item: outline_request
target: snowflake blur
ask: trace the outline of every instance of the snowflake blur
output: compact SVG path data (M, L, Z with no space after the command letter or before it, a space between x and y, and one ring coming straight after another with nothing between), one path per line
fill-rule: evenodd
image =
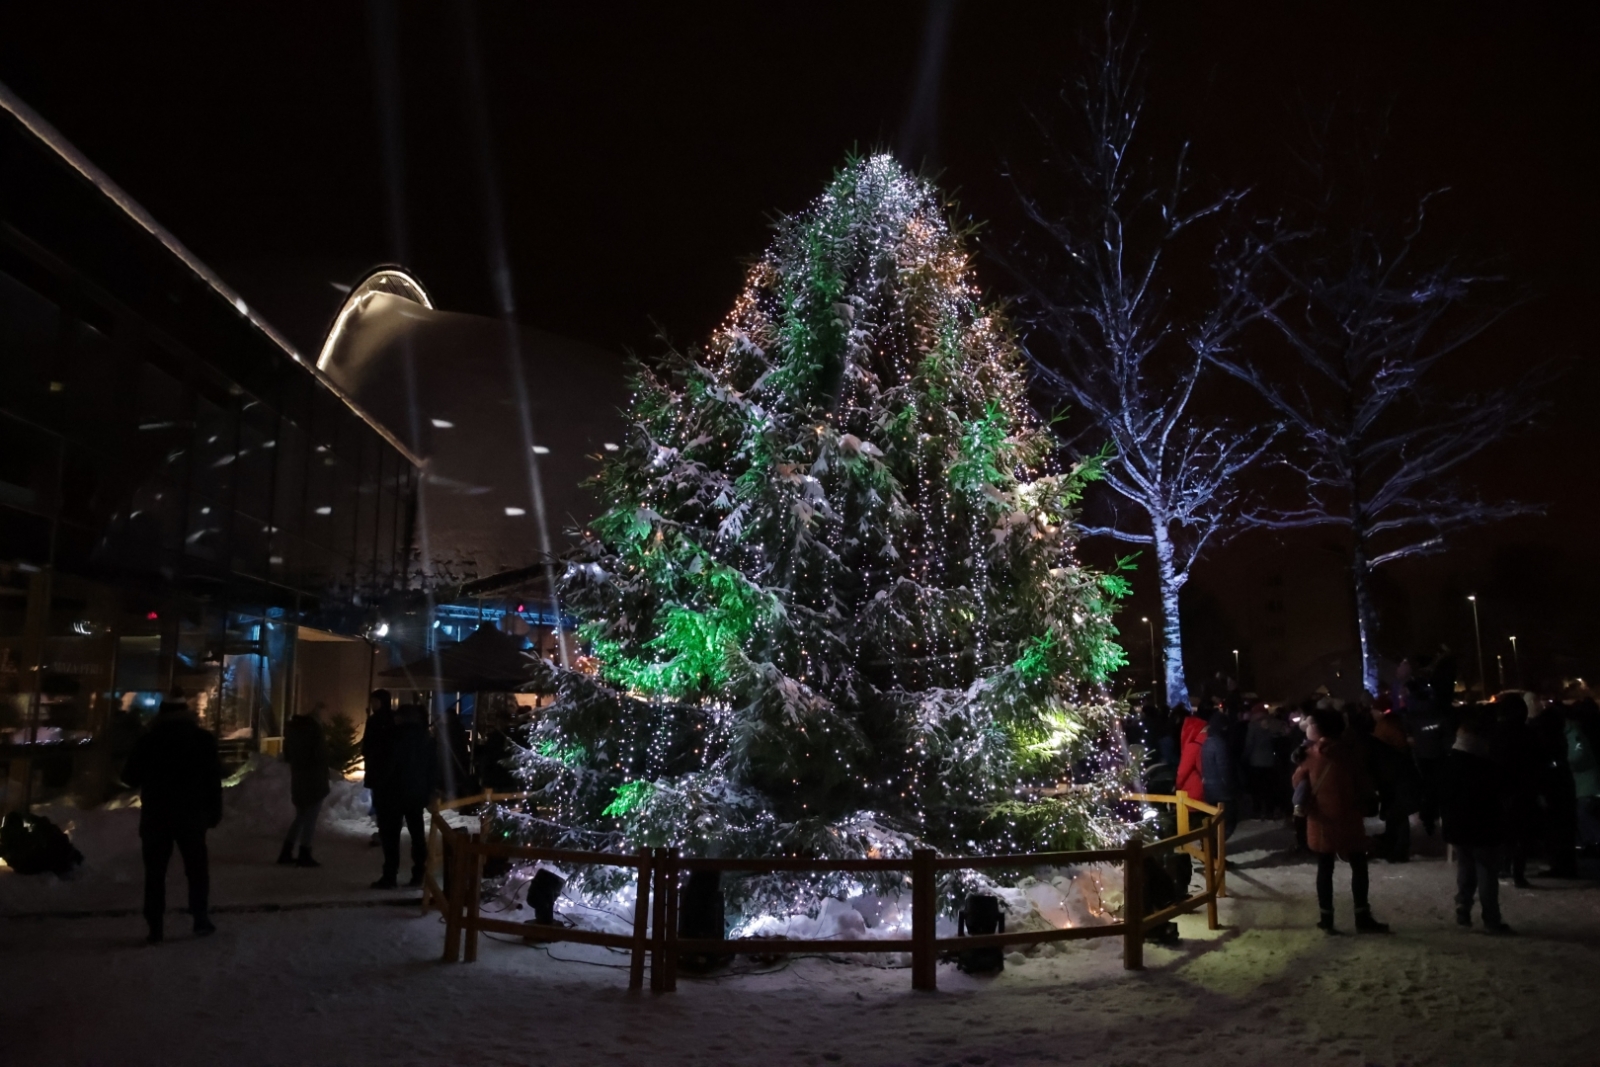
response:
M617 848L674 845L699 855L904 856L915 841L957 853L1083 848L1122 836L1116 800L1125 783L1125 749L1102 684L1123 661L1109 614L1126 581L1082 568L1074 559L1074 504L1095 465L1057 466L1051 435L1027 405L1025 370L1004 322L980 298L963 238L953 230L937 191L884 155L849 161L810 209L781 221L772 249L754 266L732 311L704 351L669 352L654 369L640 369L627 444L606 457L598 484L609 509L593 525L562 581L562 602L580 618L589 656L543 680L556 694L518 756L520 773L554 816L526 819L525 836L549 843ZM730 891L733 903L775 912L814 909L821 896L858 889L857 880L783 878L749 879Z

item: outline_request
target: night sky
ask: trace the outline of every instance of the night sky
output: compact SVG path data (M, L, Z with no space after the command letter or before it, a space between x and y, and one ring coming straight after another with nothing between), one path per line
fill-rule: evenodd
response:
M1541 622L1577 665L1595 663L1595 523L1600 520L1594 345L1588 319L1597 306L1597 78L1600 14L1593 4L1205 3L1148 4L1139 22L1147 39L1154 148L1189 137L1200 172L1275 196L1290 172L1287 148L1307 103L1392 104L1385 192L1397 205L1425 190L1450 185L1433 216L1434 248L1485 261L1535 293L1462 357L1461 388L1481 387L1545 358L1571 366L1544 428L1503 448L1472 472L1490 495L1514 492L1549 505L1548 516L1463 536L1458 552L1395 575L1421 605L1479 588L1507 626ZM912 102L927 10L923 2L784 4L480 4L477 11L486 95L519 319L529 325L618 349L651 352L657 325L680 344L705 336L736 294L745 262L764 247L772 213L804 206L847 152L894 145ZM360 4L53 4L8 5L0 19L0 77L304 348L314 348L339 296L332 286L398 254L389 228L368 9ZM1001 161L1029 158L1029 107L1049 110L1054 90L1079 68L1078 33L1093 24L1098 4L957 2L942 81L931 165L992 242L1009 241L1018 223ZM494 314L458 4L400 4L398 57L404 146L405 258L443 308ZM1462 618L1416 606L1413 626L1459 632ZM1004 297L1007 277L987 262L981 280Z

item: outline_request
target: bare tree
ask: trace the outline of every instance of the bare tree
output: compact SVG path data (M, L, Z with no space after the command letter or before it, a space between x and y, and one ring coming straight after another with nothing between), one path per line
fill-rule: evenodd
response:
M1253 289L1264 252L1261 243L1230 224L1243 194L1234 190L1191 203L1186 144L1165 165L1142 165L1135 155L1144 104L1139 57L1108 11L1104 39L1085 78L1062 94L1075 127L1065 137L1039 122L1053 176L1063 184L1050 205L1017 181L1020 204L1041 237L1008 262L1023 284L1030 334L1028 350L1043 388L1076 408L1091 421L1066 443L1081 454L1107 443L1104 483L1132 507L1133 526L1117 521L1083 531L1153 548L1161 604L1166 698L1171 703L1188 702L1178 598L1196 560L1250 523L1240 477L1260 461L1277 432L1275 426L1243 426L1200 417L1195 392L1211 363L1228 357L1242 330L1271 308Z
M1350 531L1350 567L1365 689L1376 693L1379 671L1374 642L1378 620L1370 589L1373 572L1388 564L1441 551L1451 531L1537 510L1525 504L1487 501L1455 477L1463 465L1533 417L1549 374L1544 368L1526 374L1515 387L1448 399L1434 387L1440 362L1475 339L1505 312L1507 304L1478 305L1474 300L1492 279L1473 275L1448 261L1424 265L1418 245L1430 197L1423 197L1398 234L1386 240L1372 226L1373 211L1365 208L1365 221L1336 231L1319 222L1298 241L1269 250L1283 287L1259 309L1287 344L1291 358L1274 372L1228 351L1207 354L1212 363L1253 387L1290 427L1295 447L1285 460L1304 480L1308 496L1302 508L1261 519L1275 528L1334 526Z

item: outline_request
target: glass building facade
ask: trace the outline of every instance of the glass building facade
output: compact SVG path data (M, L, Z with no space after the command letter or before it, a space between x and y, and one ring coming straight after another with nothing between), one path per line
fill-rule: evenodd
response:
M8 798L108 776L119 746L163 693L179 687L225 744L242 749L276 733L294 704L296 629L357 636L374 625L383 604L406 589L419 470L413 456L295 353L209 272L25 107L0 89L0 743L9 759Z

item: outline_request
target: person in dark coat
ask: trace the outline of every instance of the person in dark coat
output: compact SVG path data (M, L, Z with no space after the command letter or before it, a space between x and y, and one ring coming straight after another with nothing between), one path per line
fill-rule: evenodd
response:
M402 822L409 832L413 865L409 886L421 886L427 858L427 841L424 830L423 811L430 797L434 770L434 751L423 707L405 704L390 715L378 711L369 720L362 747L367 760L366 782L372 793L384 858L382 876L372 884L374 888L396 888L400 860L399 837Z
M457 707L452 707L445 713L443 721L444 734L448 741L446 752L449 761L441 760L441 764L448 762L451 777L444 785L449 789L449 798L472 796L482 792L475 774L470 736Z
M309 712L293 715L285 727L282 754L291 771L291 800L297 813L289 828L278 859L279 864L313 868L321 865L312 857L311 842L322 803L330 792L328 745L320 717L326 706L319 701Z
M1531 888L1526 869L1529 853L1538 845L1542 831L1542 820L1539 805L1539 757L1529 719L1530 701L1538 698L1518 691L1508 691L1497 696L1494 706L1496 719L1492 745L1503 774L1505 805L1505 837L1502 864L1509 863L1514 885L1520 888Z
M1206 728L1206 736L1201 747L1201 774L1205 801L1210 804L1223 804L1224 836L1231 836L1237 824L1239 817L1236 783L1237 775L1230 737L1230 717L1226 711L1218 710L1212 714Z
M1480 902L1484 927L1492 933L1509 933L1511 928L1502 921L1498 898L1498 859L1504 831L1503 780L1489 736L1490 721L1482 709L1474 709L1463 718L1455 743L1445 759L1440 778L1440 805L1444 840L1456 849L1457 875L1456 920L1462 926L1471 926L1471 912L1475 892Z
M1309 753L1294 774L1294 785L1307 784L1306 813L1308 848L1319 856L1316 884L1320 913L1318 927L1330 934L1337 933L1334 926L1333 876L1336 858L1344 858L1351 868L1351 884L1355 907L1355 924L1358 932L1388 933L1388 926L1373 917L1368 898L1368 854L1370 847L1364 828L1361 798L1368 788L1361 753L1343 739L1346 727L1342 713L1331 709L1315 710L1307 730Z
M150 944L164 940L165 890L166 872L175 845L183 860L194 932L202 937L216 931L209 917L209 875L205 833L219 824L222 813L221 768L216 737L198 723L179 694L163 703L148 730L138 738L121 775L125 783L141 792L140 834L145 872L144 909Z
M1430 686L1422 681L1414 681L1408 686L1407 699L1402 715L1402 724L1410 740L1420 786L1419 811L1426 834L1430 837L1435 833L1438 819L1438 781L1441 767L1451 741L1446 715L1440 706L1435 703Z
M1576 790L1575 779L1568 760L1568 749L1562 705L1558 704L1548 707L1537 701L1530 709L1529 734L1536 773L1535 782L1542 814L1544 846L1548 867L1536 876L1544 878L1577 878L1577 851Z
M1380 815L1385 821L1382 856L1391 863L1409 862L1411 853L1411 831L1409 817L1421 808L1422 782L1411 751L1410 742L1396 714L1374 711L1370 752L1380 798Z

